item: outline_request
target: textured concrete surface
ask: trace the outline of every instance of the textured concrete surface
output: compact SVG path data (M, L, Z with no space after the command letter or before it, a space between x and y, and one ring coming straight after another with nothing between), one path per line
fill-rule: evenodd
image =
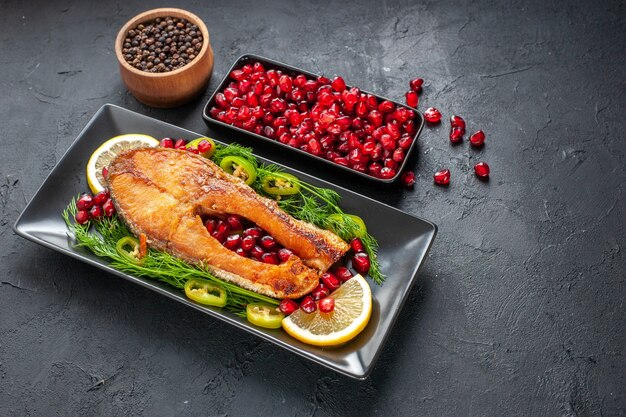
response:
M411 2L297 2L293 3L180 1L176 5L193 11L207 22L216 56L214 79L201 100L175 110L155 110L139 104L121 85L112 47L117 29L134 14L160 4L145 1L59 2L2 1L0 45L0 124L2 128L0 149L0 415L133 415L286 416L409 415L474 416L617 416L626 414L625 197L626 11L623 2L546 1L510 2L479 0L465 5L455 1ZM15 236L9 227L79 131L103 103L114 103L178 125L224 139L240 139L207 129L200 116L203 104L235 58L251 51L317 72L342 74L349 83L401 100L411 77L422 76L427 82L419 107L438 106L447 117L453 112L467 118L469 131L484 129L488 144L481 150L448 145L448 122L422 132L418 155L410 162L418 177L415 190L383 189L343 175L317 170L297 158L258 148L259 154L301 167L440 225L438 238L370 379L360 382L345 378L169 300ZM432 172L446 165L452 172L452 185L445 190L432 185ZM493 170L489 183L478 182L470 168L478 159L487 161Z

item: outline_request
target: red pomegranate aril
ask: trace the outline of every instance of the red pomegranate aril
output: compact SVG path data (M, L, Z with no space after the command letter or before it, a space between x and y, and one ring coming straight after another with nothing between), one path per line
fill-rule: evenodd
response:
M327 132L332 134L335 135L339 135L342 131L342 129L340 125L336 123L333 123L326 128Z
M101 206L93 205L89 211L89 218L91 219L95 219L95 220L99 219L103 216L104 212L102 207Z
M312 296L308 295L303 298L300 303L300 309L301 309L306 313L312 313L316 311L317 310L317 306Z
M380 144L382 145L383 149L391 151L396 148L396 143L394 139L389 135L387 134L383 134L380 140Z
M102 206L109 198L110 194L109 194L108 190L104 190L99 192L93 197L93 202L94 204Z
M450 123L452 127L458 127L463 129L464 131L466 127L466 125L465 120L459 116L455 115L452 115L450 118Z
M244 80L246 79L239 81L237 88L241 94L245 94L249 91L252 86L252 83L248 80Z
M235 214L231 214L226 217L226 222L229 226L231 231L239 231L243 229L242 221L240 216Z
M410 135L412 135L416 132L416 128L417 129L413 120L408 120L403 126L405 134L406 133Z
M78 210L75 215L75 220L78 224L82 225L88 222L90 218L90 215L88 210Z
M249 252L241 247L240 247L236 249L235 248L235 253L236 253L240 256L245 257L249 257Z
M382 167L382 168L379 175L381 179L388 179L393 178L396 174L396 173L395 169L387 167Z
M318 83L321 85L327 85L331 84L331 80L328 78L324 76L319 76L317 79Z
M413 142L413 141L412 137L408 136L402 136L398 141L398 147L399 145L402 149L407 150L410 148Z
M275 136L275 132L273 128L269 126L265 126L262 133L263 135L269 138L274 138Z
M331 292L339 288L341 284L340 280L332 273L330 272L326 272L321 276L321 280L325 287L329 289Z
M257 73L261 73L265 71L265 69L263 65L259 62L258 61L254 63L252 67L254 72Z
M111 199L108 199L102 206L102 208L106 217L111 217L116 213L116 209Z
M224 221L220 220L218 220L216 225L215 232L226 235L231 231L229 224Z
M283 299L280 303L278 307L281 312L286 315L289 315L296 311L299 307L297 303L294 301L290 299Z
M252 236L256 238L258 238L262 236L263 232L263 230L257 227L250 227L252 228L248 228L243 231L244 236Z
M410 80L409 85L412 91L418 92L421 91L424 80L420 78L417 78Z
M174 147L175 149L184 150L186 149L186 141L183 139L178 139L175 143Z
M250 108L248 106L244 105L240 107L238 112L237 119L244 121L249 119L251 116Z
M366 104L364 102L360 102L356 105L355 110L355 112L357 116L363 118L367 116L369 111Z
M229 87L225 89L223 94L228 102L232 102L232 100L239 96L239 91L235 88L234 88Z
M187 148L186 150L190 153L198 155L199 153L198 149L196 148Z
M360 238L356 237L357 238L353 238L350 242L351 249L355 252L363 252L365 249L362 241Z
M261 246L265 249L270 251L276 248L277 244L276 240L271 236L269 235L265 235L259 241Z
M254 108L255 107L259 105L259 101L257 95L253 92L255 91L251 91L246 94L246 101L247 105Z
M235 97L237 98L234 98L230 105L231 107L235 107L237 109L245 104L245 102L244 98L240 97Z
M235 69L230 73L230 77L234 79L235 80L239 81L245 78L246 74L241 70L239 69Z
M245 250L248 251L252 249L255 245L257 240L257 238L253 236L246 236L242 239L241 243L241 247Z
M349 163L347 158L343 157L338 157L333 160L333 162L339 165L345 166L349 166Z
M318 85L317 81L313 80L308 80L304 83L303 87L305 91L309 92L313 92L317 90L318 86Z
M250 250L250 254L253 258L257 259L260 259L265 252L260 246L256 245Z
M378 177L380 176L380 174L382 167L379 163L375 162L373 163L371 163L368 168L368 171L371 176Z
M419 100L417 93L414 91L407 91L405 95L406 104L411 107L416 108L417 108Z
M163 138L160 142L160 146L164 148L174 148L174 142L172 138Z
M386 125L387 131L392 138L397 140L401 135L400 127L396 124L398 123L394 121L395 122L388 122Z
M358 273L363 274L367 274L370 268L370 259L366 252L360 252L353 255L352 260L352 266Z
M302 74L300 74L296 76L293 82L294 85L298 87L303 87L307 80L305 76Z
M286 93L291 91L293 87L293 83L291 78L287 75L281 75L279 79L279 84L280 90Z
M241 235L231 235L229 236L228 236L223 244L226 248L231 250L234 251L241 246L242 240Z
M316 301L328 296L330 294L330 290L329 289L325 287L325 285L320 283L317 287L312 290L310 294L313 298Z
M389 113L395 110L395 104L392 102L388 100L383 100L378 106L378 111L382 113Z
M406 171L401 175L401 180L403 185L408 188L412 188L416 182L415 173L411 171Z
M481 178L487 178L490 174L490 168L488 164L484 162L479 162L474 166L474 170L476 175Z
M283 263L287 261L293 254L294 253L290 250L286 248L282 248L277 251L277 255L280 262Z
M338 92L342 92L342 91L346 90L346 84L343 78L339 76L338 76L333 79L333 80L331 84L333 89Z
M320 312L325 313L330 313L334 311L335 305L335 301L333 297L327 296L319 301L319 308Z
M423 114L426 121L432 124L435 124L440 122L442 116L439 110L433 107L429 107L431 108L426 109Z
M370 94L369 93L366 97L366 103L369 108L369 109L373 110L378 108L378 101L376 97Z
M335 101L335 97L332 93L326 92L322 92L322 93L318 95L318 101L321 106L326 107L330 107Z
M403 123L407 121L412 116L411 111L404 107L398 107L393 114L393 118L400 123Z
M367 116L369 121L376 127L377 127L381 126L383 121L383 117L381 113L380 112L376 110L372 110Z
M464 129L463 129L459 127L452 127L450 133L449 138L451 143L455 144L461 142L464 134Z
M216 229L217 221L214 219L209 219L204 223L205 227L209 234L212 234Z
M475 146L478 147L483 145L485 141L485 135L483 131L479 130L470 136L470 143Z
M341 280L343 282L345 282L352 278L353 276L349 269L343 266L339 266L334 272L335 276Z
M276 265L280 264L279 263L278 258L275 252L271 252L273 253L265 253L261 256L260 260L264 263Z
M89 194L85 194L80 197L76 203L76 206L78 210L89 210L94 204L94 197L93 197Z
M404 149L400 148L396 148L393 152L392 157L393 161L397 162L399 163L403 161L405 156L404 151Z
M285 101L283 99L279 98L275 98L273 99L272 99L269 105L269 108L271 112L275 113L279 113L283 112L287 109L287 105Z
M433 176L435 184L440 185L448 185L450 182L450 172L447 168L442 170L438 171Z

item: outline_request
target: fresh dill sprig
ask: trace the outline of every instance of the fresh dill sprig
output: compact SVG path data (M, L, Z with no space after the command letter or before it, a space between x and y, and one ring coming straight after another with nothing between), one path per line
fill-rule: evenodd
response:
M219 165L224 158L228 156L236 156L241 157L249 161L255 168L258 166L258 162L256 158L253 154L253 150L251 148L245 147L236 143L232 143L225 146L216 143L216 149L214 153L211 158L213 162Z

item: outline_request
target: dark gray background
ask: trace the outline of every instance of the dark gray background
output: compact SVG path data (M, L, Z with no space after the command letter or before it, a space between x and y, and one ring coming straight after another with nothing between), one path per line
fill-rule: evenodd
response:
M163 4L135 0L118 2L0 2L0 86L0 156L0 415L125 415L298 416L393 415L492 416L496 415L583 416L626 415L625 306L625 150L626 12L623 2L500 2L484 0L463 4L454 1L293 3L181 1L174 4L198 14L208 25L215 54L214 79L201 99L176 110L157 110L141 105L123 88L112 47L116 32L131 15ZM401 100L409 79L419 75L427 81L419 108L435 105L444 112L445 122L422 133L416 158L409 164L418 174L414 191L376 186L345 174L319 169L298 158L258 146L257 153L331 180L440 225L438 237L371 377L361 382L346 378L172 301L14 236L10 226L53 166L101 104L109 102L224 140L245 139L205 128L200 109L231 63L242 53L257 53L326 75L342 74L348 83ZM484 129L488 144L481 150L449 145L447 117L453 112L466 118L469 131ZM446 189L432 186L432 173L443 166L452 170L452 185ZM490 182L478 182L470 168L480 159L492 165Z

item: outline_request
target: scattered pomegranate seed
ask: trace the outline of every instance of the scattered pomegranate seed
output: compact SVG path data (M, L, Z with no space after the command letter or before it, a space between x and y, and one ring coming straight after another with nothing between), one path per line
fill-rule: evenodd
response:
M294 253L290 250L286 248L281 248L277 253L279 260L282 263L286 262L293 254Z
M421 91L424 80L420 78L416 78L412 80L410 80L409 85L412 91L419 92Z
M470 136L470 143L474 146L479 147L483 145L486 137L484 133L481 129Z
M360 238L356 237L351 240L350 245L353 251L356 252L364 252L364 246Z
M450 182L450 172L447 168L442 170L438 171L433 175L435 184L447 186Z
M75 215L75 219L78 224L82 225L88 222L90 218L90 215L88 210L78 210Z
M208 219L205 223L205 227L209 234L211 234L215 231L217 223L217 221L213 219Z
M102 174L105 179L108 178L108 169L107 167L103 167L102 170Z
M94 219L95 220L100 219L103 215L104 214L103 210L101 206L93 205L89 211L89 215L90 219Z
M268 250L272 250L278 245L273 237L269 235L264 235L260 240L260 244L264 249Z
M185 150L186 148L186 143L184 139L178 139L175 143L174 148L180 150Z
M336 268L334 272L335 276L339 278L342 282L345 282L352 278L353 276L349 269L343 266L339 266L341 267Z
M205 140L201 140L197 146L198 151L201 153L205 153L210 151L212 147L212 145L209 141Z
M257 227L250 227L252 228L248 228L243 231L244 236L252 236L256 238L260 238L263 233L262 229L261 229Z
M466 126L465 120L459 116L456 115L452 115L450 119L450 123L452 127L458 127L463 129L464 130L465 130Z
M109 193L107 190L103 190L95 195L93 198L93 203L97 205L102 206L109 198Z
M440 122L442 116L439 110L433 107L429 107L431 108L426 109L423 114L426 121L432 124L436 124Z
M474 166L474 170L476 175L481 178L487 178L490 174L490 168L488 164L484 162L479 162Z
M334 298L330 297L325 297L319 301L319 308L321 312L326 313L330 313L334 310L335 306L335 302Z
M361 274L367 274L370 268L370 260L368 255L364 252L360 252L353 255L352 260L352 266L355 270Z
M415 173L411 171L406 171L401 175L401 180L404 186L408 188L412 188L416 182Z
M174 143L173 139L169 138L163 138L160 142L160 146L164 148L174 148Z
M255 258L260 259L265 252L260 246L256 245L250 250L251 257L252 256Z
M414 91L409 91L405 93L406 104L411 107L416 108L417 108L419 99L417 93Z
M321 280L325 287L329 289L331 291L333 291L337 289L341 286L341 282L340 281L335 275L330 272L327 272L322 275Z
M464 129L463 129L459 127L452 127L450 133L449 138L451 143L456 144L461 142L464 134L465 133Z
M226 222L229 226L231 230L235 231L239 231L243 229L242 221L240 216L233 214L231 214L226 217Z
M312 296L309 295L304 297L300 303L300 308L306 313L311 313L317 310L317 306Z
M261 257L261 261L264 263L272 264L276 265L280 264L277 256L275 252L271 252L269 253L264 253Z
M78 200L76 203L76 206L78 210L88 210L94 205L94 201L93 197L89 194L83 194Z
M242 248L247 251L251 250L256 244L256 237L252 236L246 236L242 239L241 246Z
M196 148L187 148L186 150L190 153L198 155L199 153L198 149Z
M312 290L310 294L313 298L316 302L317 301L329 295L330 291L324 284L320 283L316 288Z
M102 206L104 213L105 217L112 217L116 212L115 206L114 205L111 199L108 199Z
M223 244L226 248L231 250L234 251L241 246L242 240L241 235L234 234L236 235L231 235L227 237Z
M283 314L288 315L292 314L295 311L299 308L298 304L294 301L290 299L283 299L279 305L279 309Z

